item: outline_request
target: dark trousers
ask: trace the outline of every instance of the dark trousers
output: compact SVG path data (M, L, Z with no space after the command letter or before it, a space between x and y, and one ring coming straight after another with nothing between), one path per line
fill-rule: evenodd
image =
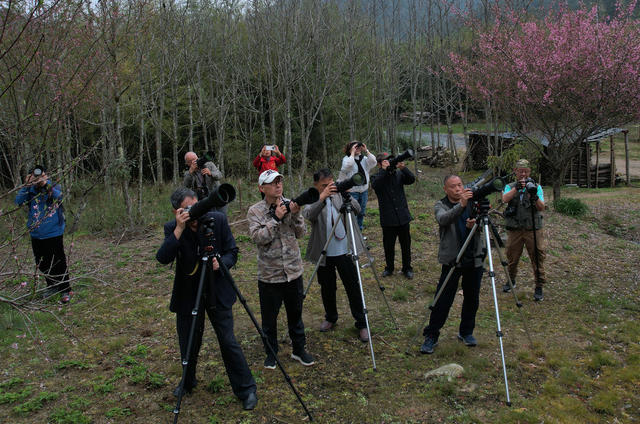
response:
M287 316L289 335L292 341L293 352L297 354L304 351L306 340L304 330L304 325L302 319L302 305L303 285L302 276L289 282L277 283L266 283L259 280L259 292L262 322L262 328L269 342L276 353L278 352L277 333L277 319L282 303L284 303ZM265 344L265 353L270 353Z
M393 272L394 268L395 246L396 238L399 239L402 255L402 271L404 272L412 270L411 263L411 249L410 222L402 226L383 226L383 245L385 254L386 268L388 271Z
M241 348L235 337L233 326L233 320L232 309L206 307L205 310L214 329L217 337L223 362L234 394L240 399L244 399L251 393L256 391L256 384ZM205 312L201 308L197 318L195 334L185 380L185 387L190 388L194 386L196 381L195 375L198 356L203 337ZM178 336L182 360L186 357L190 330L192 323L192 314L176 314L176 320Z
M431 313L428 326L424 329L423 334L437 339L439 336L440 330L445 323L456 294L460 277L462 277L463 300L459 330L460 335L464 336L472 334L475 326L475 318L479 303L479 294L484 267L468 267L466 268L456 268L446 286L442 294L436 303ZM439 291L451 267L447 265L442 265L442 270L436 293Z
M55 286L58 291L63 292L69 292L71 289L68 280L69 280L67 264L63 243L63 235L46 239L41 239L31 238L32 247L36 263L41 271L45 276L46 282L48 287Z
M334 324L338 319L338 315L336 303L336 293L337 289L336 278L336 268L339 274L346 291L352 315L355 320L355 327L359 329L366 328L366 325L362 301L357 275L357 271L351 257L345 254L340 256L326 257L325 266L320 266L317 271L318 277L318 281L321 286L321 294L325 312L325 319Z

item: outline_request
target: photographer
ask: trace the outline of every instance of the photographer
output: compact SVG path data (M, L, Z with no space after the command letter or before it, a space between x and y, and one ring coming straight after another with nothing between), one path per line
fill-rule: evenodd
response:
M369 342L356 268L349 253L349 249L344 222L340 221L335 231L333 239L327 247L325 256L317 271L318 281L321 287L321 295L325 313L325 319L320 326L320 332L326 332L333 328L338 319L338 313L336 303L336 268L339 274L346 291L352 315L355 320L355 326L359 331L359 339L363 342ZM343 197L337 190L331 171L325 168L317 171L314 175L314 186L320 194L319 201L304 207L303 216L311 222L312 228L305 259L314 263L318 262L334 224L340 219L340 210L343 205ZM364 247L358 234L354 234L359 252L364 252ZM358 213L360 206L352 196L350 200L354 211ZM356 226L353 231L358 231Z
M280 151L278 145L264 145L261 150L258 156L253 160L253 166L257 169L259 174L261 174L267 170L271 170L278 171L278 167L286 162L286 158Z
M71 294L66 257L64 250L63 235L65 228L65 221L62 204L62 190L58 184L54 184L49 180L44 167L36 166L26 178L25 186L20 189L15 199L15 204L19 206L28 203L28 215L27 226L30 232L32 248L36 263L41 271L45 276L47 287L43 294L44 299L61 292L60 302L69 303Z
M286 309L289 333L292 343L292 359L299 361L304 366L314 365L314 359L305 349L306 341L302 319L303 265L297 239L301 238L305 232L305 224L298 205L294 202L289 203L289 213L285 204L288 199L283 198L283 176L276 171L268 170L260 174L258 181L260 191L265 195L264 199L250 207L247 214L250 236L257 246L258 282L263 331L276 354L278 350L277 335L277 317L283 302ZM267 355L263 366L268 369L276 369L276 359L265 346Z
M348 179L358 172L364 174L366 178L366 182L362 185L352 187L349 191L352 197L358 201L360 209L357 215L357 220L360 231L363 231L363 221L366 211L366 206L368 199L368 192L370 177L370 172L376 165L376 158L372 153L368 151L366 144L356 141L350 141L344 148L345 157L343 158L340 171L337 180L342 181Z
M440 331L446 321L457 291L459 281L462 276L463 302L458 337L467 346L476 346L477 342L473 335L476 314L479 304L479 294L483 270L483 263L485 252L480 233L476 231L460 262L447 283L441 296L435 304L431 312L428 326L422 331L426 339L419 350L424 354L431 354L438 343ZM472 189L464 189L461 178L452 174L444 178L444 190L447 195L435 204L435 218L439 225L439 233L440 243L438 253L438 260L442 267L440 279L436 289L437 294L455 262L458 254L476 221L471 216L471 204L470 200L473 196Z
M383 232L383 242L386 264L383 277L393 275L394 268L395 246L396 237L399 239L402 255L402 272L407 279L412 279L414 275L411 263L411 246L410 223L412 219L405 196L404 185L409 185L415 183L415 177L409 169L405 167L404 162L399 162L396 169L390 166L389 160L393 157L386 153L381 153L376 157L379 168L378 172L372 176L372 186L378 198L380 221Z
M223 175L212 161L207 160L205 154L205 158L199 159L196 153L188 151L185 155L185 164L188 169L184 174L183 186L192 190L197 194L198 201L203 199L218 188L223 177ZM227 210L226 204L224 207L213 209L226 214Z
M171 196L171 202L176 219L164 224L165 238L155 257L161 264L169 264L176 259L176 270L170 306L170 310L176 314L176 323L182 361L187 352L190 331L202 264L203 247L207 241L198 229L198 221L189 221L189 212L184 210L197 202L196 194L192 190L180 187ZM234 393L241 400L245 410L253 409L257 403L256 385L241 348L234 336L232 307L237 297L232 287L219 271L220 266L215 258L212 261L214 283L212 288L206 279L202 297L202 303L216 334L225 368ZM204 215L215 219L214 237L217 242L213 247L213 254L220 254L225 265L230 268L236 263L238 250L225 215L218 212L210 212ZM204 313L199 313L197 319L197 325L185 380L184 389L188 394L197 385L196 366L204 329ZM174 396L179 396L179 385L174 392Z
M543 191L541 186L536 184L530 178L531 170L528 159L521 159L516 162L514 170L517 181L505 186L502 197L502 201L508 204L504 214L507 231L506 253L508 264L508 271L514 287L516 283L517 267L525 245L531 262L535 278L534 301L543 301L543 286L546 282L544 267L544 262L546 255L546 245L543 230L543 217L541 213L545 208ZM503 292L509 292L511 288L507 283L503 287Z

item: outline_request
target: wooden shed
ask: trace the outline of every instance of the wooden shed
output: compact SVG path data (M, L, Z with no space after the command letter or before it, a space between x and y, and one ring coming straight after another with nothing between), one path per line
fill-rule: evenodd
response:
M497 137L497 141L494 141L494 133L490 133L478 131L472 131L468 133L468 150L464 162L464 168L467 170L482 170L487 169L487 158L489 154L496 155L500 155L503 151L508 149L515 144L517 137L517 133L506 132L498 133ZM491 138L493 150L490 153L489 146L489 138Z

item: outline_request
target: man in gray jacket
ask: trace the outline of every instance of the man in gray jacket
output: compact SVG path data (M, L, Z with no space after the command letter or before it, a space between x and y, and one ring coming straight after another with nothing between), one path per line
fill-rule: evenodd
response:
M486 253L479 230L474 235L464 254L443 291L442 295L435 304L431 313L428 326L422 331L425 338L420 350L424 354L431 354L438 343L439 333L447 318L458 288L458 282L462 276L463 301L458 338L468 346L476 346L477 342L473 335L476 314L479 304L479 293L483 271L483 261ZM455 264L457 256L475 222L475 218L471 218L471 199L473 195L472 190L464 188L461 178L455 175L450 175L444 178L444 190L447 195L435 204L435 218L439 225L440 242L438 256L438 260L442 265L442 271L436 291L438 293L448 273Z
M223 174L212 161L206 161L202 167L198 166L198 157L196 153L190 151L185 154L185 164L188 169L184 172L183 186L192 190L197 194L198 200L201 200L213 192L220 186L220 182L223 178ZM212 209L226 214L228 208L226 204L225 206Z
M368 335L356 268L349 253L349 243L344 222L340 221L335 231L333 240L327 246L326 255L322 260L317 272L318 281L321 286L321 295L325 312L325 319L320 326L320 332L330 331L335 325L338 319L338 315L336 303L336 268L339 274L346 291L352 315L355 320L355 326L359 331L359 339L364 342L368 342ZM319 200L303 208L303 216L311 222L312 228L305 259L316 264L321 259L323 249L334 225L340 218L340 210L343 205L342 195L338 193L330 169L323 168L314 173L314 185L320 194ZM364 252L364 247L360 236L358 224L354 222L353 230L358 253ZM357 200L349 196L353 211L357 214L360 210L360 206Z

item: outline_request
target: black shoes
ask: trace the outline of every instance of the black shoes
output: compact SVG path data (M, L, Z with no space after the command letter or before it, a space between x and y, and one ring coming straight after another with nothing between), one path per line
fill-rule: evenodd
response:
M534 297L534 301L542 301L544 297L542 287L537 287L535 288Z
M413 279L414 275L414 274L413 270L406 270L408 271L403 271L403 275L406 276L404 277L410 280Z
M512 287L507 283L503 285L502 291L506 293L510 292ZM515 289L516 285L515 280L512 280L513 289L514 287Z
M192 384L185 384L184 388L183 389L183 396L186 394L191 394L193 390L197 385L197 380ZM180 393L180 385L179 385L174 389L173 394L175 397L179 397Z
M274 356L271 354L267 354L267 356L265 359L264 364L264 368L269 369L275 369L276 367L276 361L275 356Z
M298 361L299 362L303 365L308 367L314 365L315 362L313 356L309 354L306 350L301 351L303 352L296 353L292 353L291 358Z
M393 271L391 271L386 268L385 268L382 274L382 277L386 277L391 276L393 275Z
M466 346L472 347L477 345L477 341L473 335L467 335L463 336L459 333L457 337L460 341L463 341Z
M423 354L431 354L434 352L434 348L436 347L438 343L437 339L430 336L426 336L424 341L422 345L421 344L420 352Z
M248 396L248 397L243 400L242 401L242 405L244 410L253 410L257 404L258 399L256 394L255 392L251 392Z

